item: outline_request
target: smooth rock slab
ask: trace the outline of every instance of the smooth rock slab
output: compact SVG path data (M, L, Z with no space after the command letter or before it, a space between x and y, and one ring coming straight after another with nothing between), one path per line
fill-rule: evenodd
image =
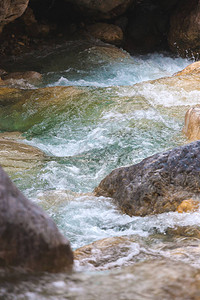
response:
M67 270L71 270L73 263L73 254L68 240L60 234L55 224L45 212L39 207L25 198L25 197L15 186L1 167L0 168L0 267L21 267L33 271L40 271L57 272Z
M183 131L190 141L200 140L200 106L195 106L197 107L191 107L186 113L185 118L185 122L184 126Z
M197 141L185 146L179 147L163 153L159 153L145 159L138 164L127 167L122 167L113 171L104 179L101 182L95 190L95 194L98 196L112 197L123 213L130 215L143 216L150 214L156 214L171 211L175 211L179 204L184 200L189 198L198 197L200 193L200 141Z

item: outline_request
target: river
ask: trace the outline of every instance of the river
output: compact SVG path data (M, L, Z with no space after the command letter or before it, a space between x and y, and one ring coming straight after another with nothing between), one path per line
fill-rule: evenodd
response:
M27 56L15 61L15 65L8 64L12 70L28 69L33 68L43 74L43 83L39 86L76 86L81 88L83 92L57 111L57 107L44 111L33 125L29 120L33 109L28 103L21 113L11 112L11 117L15 119L15 126L13 130L19 129L23 121L24 142L40 149L47 155L47 159L41 168L34 173L27 172L13 176L14 181L27 197L42 206L55 221L59 228L70 241L74 250L85 245L104 238L128 236L136 236L138 240L131 243L131 251L123 257L112 262L109 268L131 265L132 258L138 256L140 262L139 254L146 252L166 258L172 255L166 245L174 245L172 240L167 240L166 233L169 228L198 225L200 220L199 212L180 214L173 212L158 215L142 217L131 217L120 213L110 199L93 197L92 191L106 175L115 168L136 163L153 154L184 144L186 140L182 133L185 111L192 105L198 103L199 95L198 91L186 92L181 89L153 84L146 81L173 75L190 64L191 60L173 56L169 53L156 53L144 55L129 56L125 51L122 56L113 58L98 51L98 47L81 42L70 42L55 50ZM84 289L84 284L79 287L75 282L84 276L90 280L95 269L89 262L84 271L77 262L74 267L76 272L71 279L62 274L59 280L53 277L41 277L41 282L33 278L29 280L24 278L18 279L17 284L6 285L4 292L8 299L94 299L95 295L82 297L79 289ZM180 256L177 260L188 261L191 266L199 266L194 253L189 257ZM145 292L135 299L152 299ZM54 295L56 287L60 293ZM68 280L72 289L68 289ZM133 299L127 295L124 299ZM42 281L47 289L42 288ZM32 285L29 291L30 281ZM145 260L143 255L141 261ZM102 298L98 295L96 299Z

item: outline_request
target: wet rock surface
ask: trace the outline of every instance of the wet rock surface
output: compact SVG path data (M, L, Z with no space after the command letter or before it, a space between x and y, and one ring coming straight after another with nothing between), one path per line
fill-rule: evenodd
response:
M182 201L194 196L198 196L200 189L200 182L199 178L200 172L200 142L198 141L185 146L179 147L166 152L154 155L145 159L138 164L128 167L123 167L113 171L104 179L101 182L95 190L95 194L98 196L104 196L113 198L115 202L123 212L129 215L136 215L143 216L149 214L155 214L170 211L175 211L178 206Z
M190 141L200 140L200 106L194 106L196 107L192 107L186 112L185 119L185 124L183 130L183 131Z
M59 232L55 224L43 210L33 203L26 199L24 195L19 191L2 168L0 168L0 190L1 194L0 201L0 268L15 267L19 267L34 271L40 271L57 272L63 270L71 270L73 263L73 255L68 241Z
M170 261L180 261L183 263L189 263L189 264L199 268L200 264L198 257L199 247L200 231L197 226L181 226L179 227L168 227L164 233L155 233L147 237L142 237L138 235L123 236L107 238L96 241L90 244L77 249L74 252L75 268L79 270L110 270L123 267L150 260L164 259L166 258Z
M6 296L9 300L14 296L22 299L25 297L29 299L33 298L42 299L62 299L66 298L71 299L91 300L96 299L133 299L144 300L148 299L157 300L163 299L168 300L174 299L178 300L199 299L200 278L199 271L192 267L180 262L170 262L164 259L158 259L136 264L135 265L110 272L90 273L75 273L70 276L65 274L34 276L23 275L19 278L19 274L13 274L2 280L2 274L0 274L1 284L0 297Z
M25 144L17 139L17 137L13 138L9 137L9 133L3 133L5 134L0 134L0 165L10 174L23 171L26 170L37 169L35 168L41 167L45 159L45 156L43 152L36 148Z
M64 106L68 104L75 99L82 93L83 93L83 89L78 88L74 87L51 87L36 89L29 90L5 87L1 87L0 90L0 97L1 111L0 113L2 117L0 126L1 130L8 131L24 131L28 128L36 123L41 121L41 118L44 118L46 113L47 115L51 112L56 114L56 110L62 110ZM23 121L20 117L16 123L16 117L17 115L21 116L22 111L24 112L24 116ZM9 114L9 119L7 114L7 113ZM51 109L54 107L54 110ZM51 122L53 121L49 120Z

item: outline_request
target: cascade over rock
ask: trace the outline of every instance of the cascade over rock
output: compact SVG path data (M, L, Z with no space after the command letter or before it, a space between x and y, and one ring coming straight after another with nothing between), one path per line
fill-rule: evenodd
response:
M190 141L200 140L200 106L194 106L196 107L192 107L186 112L185 119L185 124L183 130L183 131Z
M95 190L95 194L98 196L112 197L121 210L131 216L133 215L144 216L150 214L156 214L171 211L175 211L178 206L182 201L192 197L198 197L200 192L200 141L197 141L182 147L178 147L163 153L159 153L145 159L138 164L127 167L122 167L113 171L104 179L101 182Z
M12 182L4 171L0 166L0 248L0 267L20 267L34 271L39 271L58 272L62 270L71 270L73 263L73 254L67 239L60 234L55 224L45 212L39 207L25 198L25 197Z

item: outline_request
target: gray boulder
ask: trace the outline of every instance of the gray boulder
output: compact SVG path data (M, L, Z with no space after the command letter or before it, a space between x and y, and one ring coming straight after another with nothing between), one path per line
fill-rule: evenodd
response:
M143 160L138 164L127 167L122 167L113 171L104 179L101 182L95 190L95 194L98 196L104 196L113 198L121 210L129 215L144 216L150 214L156 214L171 211L175 211L178 206L182 201L192 197L193 198L199 197L200 191L200 140L187 145L173 149L163 153L156 154Z
M65 270L69 271L72 269L73 261L73 254L68 240L62 236L55 224L45 212L39 207L27 199L15 186L1 167L0 168L0 268L13 267L21 267L33 271L40 271L57 272Z

